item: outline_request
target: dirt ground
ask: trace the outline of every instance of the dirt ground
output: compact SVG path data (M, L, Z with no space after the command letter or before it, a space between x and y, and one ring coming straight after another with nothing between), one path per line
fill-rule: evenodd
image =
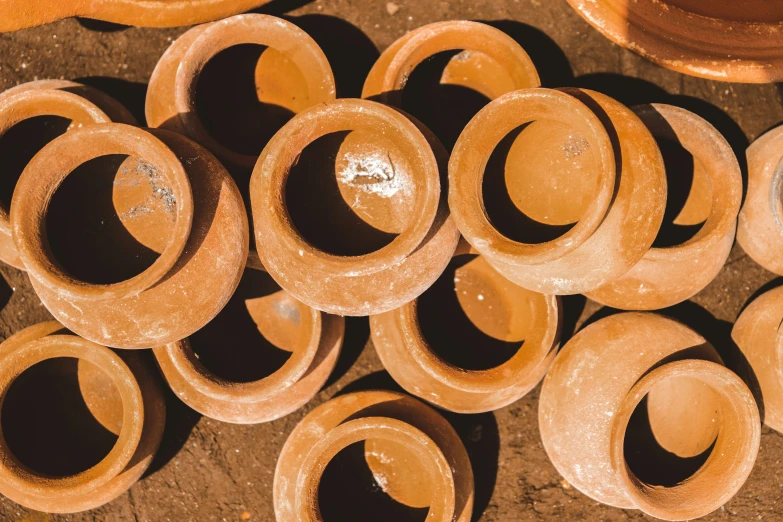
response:
M780 94L774 85L735 85L692 78L660 68L616 46L594 31L561 0L394 0L399 10L387 9L387 0L275 0L260 12L286 16L306 30L321 44L335 69L340 96L359 96L363 79L379 52L407 31L430 22L451 19L489 20L521 42L536 64L546 87L574 85L597 89L630 105L663 100L692 109L719 127L739 154L761 133L783 120ZM15 521L258 521L274 521L271 490L276 458L290 431L307 412L342 390L389 386L369 337L367 319L348 319L348 340L334 377L305 409L275 422L253 426L226 425L200 416L169 395L167 428L161 450L148 474L117 500L93 512L57 517L31 512L7 500L0 500L0 519ZM488 415L449 416L466 444L475 469L477 504L474 520L489 521L567 520L608 521L649 518L636 511L625 511L603 506L576 491L557 474L542 448L537 426L538 388L517 403ZM145 86L160 55L185 28L165 29L127 28L89 21L67 20L38 28L0 35L0 89L36 79L53 78L77 79L101 88L123 101L142 121ZM718 278L690 302L667 311L699 330L718 347L727 344L731 325L751 296L774 278L736 247ZM783 520L783 503L779 503L783 489L783 437L764 427L759 457L751 477L732 501L703 520ZM0 334L4 337L48 317L23 272L1 268L6 284L0 287ZM566 298L566 337L600 308L578 296ZM403 520L422 520L421 512L412 510ZM338 491L346 503L357 491Z

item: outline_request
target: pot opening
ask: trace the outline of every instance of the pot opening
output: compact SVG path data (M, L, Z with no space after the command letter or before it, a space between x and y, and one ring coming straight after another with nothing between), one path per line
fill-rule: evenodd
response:
M712 0L708 2L701 0L664 0L663 4L669 4L689 12L712 18L736 22L767 23L778 24L783 18L783 3L778 1L760 0ZM656 2L648 0L651 4Z
M54 257L64 270L76 279L93 284L111 284L127 280L141 273L152 265L171 240L177 213L177 195L157 167L138 158L120 154L98 156L82 164L69 174L54 194L47 211L46 222L46 233L49 246Z
M564 123L551 120L537 120L518 127L507 135L497 146L487 162L482 185L484 204L488 218L496 229L510 240L527 244L539 244L554 240L569 231L585 214L598 190L600 179L600 159L586 138Z
M318 496L320 511L325 522L363 522L370 520L377 522L424 522L427 518L431 496L430 477L414 455L406 447L396 443L378 439L369 439L343 448L328 464L320 482Z
M305 349L309 341L302 328L301 305L278 286L266 272L247 268L236 291L224 309L209 323L189 338L189 343L195 355L208 370L223 379L233 382L244 383L258 381L273 374L285 364L295 350Z
M710 456L721 427L720 398L712 388L693 377L677 376L662 380L653 386L634 411L627 427L624 443L624 455L630 471L642 482L651 486L673 487L689 478L701 468Z
M497 367L511 359L520 349L530 329L537 295L511 283L498 274L482 257L469 254L454 257L441 277L417 300L417 317L422 335L433 352L446 362L461 369L477 371Z
M40 362L25 371L12 383L2 405L1 418L3 435L10 450L20 462L37 473L57 477L72 476L93 467L107 456L115 444L122 426L123 406L119 392L106 372L88 362L71 357L61 357Z
M315 248L337 256L359 256L374 252L388 245L408 227L417 192L413 172L414 164L408 152L383 134L364 129L327 134L305 147L289 173L285 188L285 200L290 218L300 235Z
M276 132L296 114L311 105L308 84L302 71L283 53L273 48L255 44L241 44L227 48L210 59L204 67L197 81L196 96L196 110L205 129L218 143L237 153L258 156L266 144Z

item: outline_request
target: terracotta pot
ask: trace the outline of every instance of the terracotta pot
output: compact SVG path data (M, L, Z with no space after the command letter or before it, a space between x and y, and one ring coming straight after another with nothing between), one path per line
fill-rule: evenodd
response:
M99 90L74 82L62 80L42 80L22 84L7 90L0 94L0 136L4 135L13 127L23 121L40 116L56 116L71 119L70 128L78 128L86 125L113 121L130 124L136 124L135 119L120 103ZM12 239L8 214L10 201L0 202L0 260L16 268L25 270ZM22 149L26 144L18 144Z
M317 311L297 301L286 292L278 289L266 295L257 288L249 288L244 292L241 285L234 297L242 300L240 307L244 308L262 337L279 349L292 354L281 367L266 377L249 382L233 382L213 373L193 351L189 338L153 349L164 376L177 396L192 408L206 416L225 422L245 424L267 422L289 414L303 406L320 390L329 377L338 359L344 336L345 318ZM225 358L236 357L231 351L230 341L226 339L228 346L221 352ZM229 339L232 333L219 326L220 332L215 333ZM236 310L229 304L223 313L237 314ZM259 293L251 299L247 299L254 289Z
M426 294L394 310L370 317L373 344L386 369L405 390L444 409L461 413L478 413L499 409L517 400L529 392L543 377L557 353L559 308L557 298L536 293L515 285L501 276L480 256L459 249L450 267ZM449 361L447 353L462 350L481 352L488 357L500 347L516 342L516 352L503 362L484 369L467 369ZM454 332L448 339L432 338L436 330ZM430 306L430 310L419 310L423 306ZM436 342L439 346L437 351L432 347ZM422 314L427 323L422 325ZM460 343L470 344L463 348Z
M236 288L246 261L248 245L247 217L238 189L221 164L204 149L182 136L165 131L148 131L120 124L104 124L74 130L52 141L33 158L18 182L11 208L11 220L14 240L37 293L48 310L69 329L90 340L118 348L144 348L185 338L206 324L221 310ZM74 265L65 270L49 246L56 240L62 243L66 238L57 238L47 215L58 190L75 168L94 158L110 154L128 155L109 184L113 202L104 220L119 219L118 233L126 234L156 256L150 265L140 273L118 282L94 283L73 276L68 272L81 267Z
M451 220L441 190L439 162L432 148L438 146L431 135L426 135L404 115L386 106L366 100L338 100L316 106L294 117L270 142L261 155L252 176L250 189L258 252L262 262L277 283L297 299L314 308L340 315L370 315L394 309L415 298L433 283L446 267L457 245L459 233Z
M380 487L397 502L413 507L430 507L426 520L436 522L466 522L471 520L473 507L473 475L469 459L462 442L447 421L432 409L412 398L395 392L367 391L341 396L321 405L306 416L292 432L283 448L276 467L273 490L276 517L278 522L322 521L318 500L318 485L327 465L341 450L354 443L364 441L365 460Z
M34 510L58 513L71 513L97 508L124 493L140 478L149 466L161 441L165 420L165 404L159 382L135 353L128 353L122 358L109 349L68 333L58 322L47 322L30 327L12 336L0 345L0 401L5 401L12 385L23 372L40 362L60 358L78 358L78 382L84 401L93 416L105 429L117 436L117 441L109 453L96 465L81 473L69 476L55 477L31 468L17 458L7 444L5 435L0 438L0 493L17 503Z
M616 280L588 294L591 299L611 307L630 310L650 310L668 307L686 300L707 286L717 275L725 264L734 242L737 219L742 197L742 178L738 162L729 144L715 128L702 118L684 109L667 105L655 104L634 109L656 138L679 144L693 156L693 181L687 201L674 221L675 225L702 225L698 232L685 242L665 248L651 248L631 270Z
M501 96L482 109L464 130L453 151L449 166L449 207L462 234L500 274L520 286L543 294L569 294L589 292L618 278L639 262L650 247L665 215L666 183L663 159L652 135L633 112L607 96L584 89L527 89ZM543 236L530 237L530 233L543 229Z
M783 4L766 0L757 0L705 2L701 0L640 0L632 2L625 0L568 0L570 5L588 22L610 40L660 65L685 74L721 81L757 83L777 82L783 79L783 36L780 31L780 22L783 18Z
M168 27L189 25L219 19L264 5L271 0L168 0L162 1L124 0L58 0L41 4L35 3L31 4L25 0L11 0L0 5L0 32L8 32L39 25L70 17L86 17L126 25L154 27Z
M739 215L737 233L737 241L751 258L766 269L779 275L783 275L783 260L780 255L783 244L783 199L781 191L783 184L783 153L780 148L783 144L783 127L778 127L767 132L755 140L747 149L748 175L748 184L746 198Z
M624 313L602 319L580 331L560 351L544 381L539 406L539 422L544 448L558 471L575 487L597 501L621 508L637 508L650 515L667 520L686 520L706 515L724 504L738 491L751 472L759 448L760 434L759 411L751 392L738 376L723 366L715 350L698 334L677 322L654 314Z

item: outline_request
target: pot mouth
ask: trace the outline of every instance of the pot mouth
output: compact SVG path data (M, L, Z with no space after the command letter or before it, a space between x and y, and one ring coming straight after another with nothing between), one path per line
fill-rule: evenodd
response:
M144 420L144 407L140 387L134 376L123 360L109 349L73 335L50 335L26 343L0 357L0 407L5 399L12 384L21 374L38 363L57 358L73 358L85 361L95 366L110 378L122 402L122 423L116 442L108 455L96 465L80 473L64 477L54 477L34 471L18 460L9 447L0 429L0 480L16 490L35 496L59 497L88 495L96 489L107 484L128 466L141 440Z
M496 99L479 112L467 126L455 146L449 165L449 207L465 239L483 255L511 265L533 265L554 261L573 251L589 239L601 224L609 209L615 194L618 168L610 136L597 111L579 89L557 90L539 88L518 90ZM576 143L561 147L560 153L568 162L590 150L598 169L593 197L587 201L583 213L576 223L557 237L536 243L518 241L501 232L490 217L485 199L484 185L487 166L495 150L508 135L524 126L539 121L551 122L573 129L571 136L580 136ZM516 140L525 138L523 133ZM556 163L549 168L558 168Z
M761 424L758 408L750 391L741 379L730 370L715 362L696 360L683 360L665 364L651 371L639 380L625 397L613 421L610 448L611 462L628 497L637 508L650 515L667 520L686 520L704 516L723 505L741 488L751 471L759 449ZM708 456L699 469L687 478L669 486L652 485L640 480L629 467L624 450L626 431L634 411L655 385L672 378L690 378L711 389L719 409L717 413L720 425Z
M226 49L244 44L258 44L275 50L282 54L294 64L305 80L313 104L333 100L336 94L336 86L331 68L325 55L315 41L305 32L293 24L277 17L258 14L243 14L207 25L192 43L179 64L174 82L174 104L180 119L188 134L196 141L225 161L243 168L252 169L256 162L257 156L236 152L218 142L207 130L199 115L197 105L197 88L199 77L210 60Z
M31 275L63 297L99 301L128 298L137 295L160 281L177 263L187 243L193 218L194 206L189 178L176 155L158 139L146 131L126 125L113 123L87 127L68 132L49 143L29 163L18 183L12 206L11 219L14 240L21 258ZM74 278L59 263L52 252L47 235L46 218L56 191L76 168L92 159L113 154L133 156L144 162L145 169L162 177L171 185L162 190L167 209L176 214L169 241L156 260L143 272L124 281L108 284L93 284Z

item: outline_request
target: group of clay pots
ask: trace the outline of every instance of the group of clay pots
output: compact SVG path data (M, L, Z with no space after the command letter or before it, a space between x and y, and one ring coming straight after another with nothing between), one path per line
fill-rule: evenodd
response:
M578 489L601 502L675 521L702 516L723 505L742 485L753 467L760 440L760 413L752 393L699 334L676 322L650 313L623 313L600 320L578 332L558 353L562 310L558 295L582 293L603 304L626 310L655 310L682 302L704 288L720 271L733 244L742 195L740 168L729 144L707 121L681 108L661 104L630 109L604 95L584 89L543 89L529 56L511 37L487 25L465 21L431 24L408 33L384 51L366 80L362 99L336 99L335 80L325 55L306 33L285 20L263 15L241 15L188 29L161 57L148 86L145 130L118 102L91 88L68 81L36 81L0 94L0 134L26 119L49 114L72 120L68 131L48 143L29 161L16 185L9 208L0 208L0 260L26 271L40 299L56 320L21 331L0 345L0 402L18 376L39 361L77 357L83 395L96 419L119 439L101 463L77 475L53 479L20 463L0 436L0 492L22 505L45 511L72 512L97 507L125 491L147 468L161 439L165 415L161 391L130 349L151 348L168 386L190 407L211 418L234 423L265 423L303 407L327 381L342 348L346 316L370 316L371 339L386 369L405 391L442 409L463 413L491 412L518 400L544 379L539 416L543 445L558 471ZM328 463L345 447L363 440L369 467L395 500L416 507L429 506L429 521L471 520L474 478L465 448L443 416L416 399L399 393L372 391L343 395L311 411L288 438L275 471L274 498L278 521L319 521L318 484ZM65 241L47 218L68 177L93 160L108 155L123 155L111 188L112 210L126 232L156 256L149 266L125 279L99 281L56 258L51 245ZM258 96L293 113L257 157L232 150L209 133L196 104L197 81L208 62L226 48L249 43L268 47L261 59L274 76ZM261 379L236 383L209 370L187 339L209 325L228 304L243 278L264 271L280 286L272 293L242 297L257 328L273 345L292 354L276 371ZM778 256L783 240L779 131L771 131L749 149L750 185L737 236L748 253L769 269L783 274ZM406 85L419 64L446 51L453 51L439 82L477 91L491 100L463 129L450 154L424 125L403 111ZM734 334L760 379L769 426L783 430L783 386L778 329L783 317L783 293L773 291L753 303L738 321ZM447 305L427 293L436 287L451 295L475 330L515 348L508 360L482 370L459 367L439 355L456 347L436 345L420 318ZM644 400L656 440L668 451L684 458L710 453L699 470L676 484L660 484L635 475L625 452L629 422ZM690 239L672 246L654 247L667 207L667 173L659 143L676 143L693 156L693 190L675 223L702 226ZM315 197L331 182L356 220L384 236L384 243L339 228L343 222L326 214L313 229L292 208L290 181L303 169L336 179L308 178ZM508 206L490 191L489 166L505 146L500 180ZM341 137L335 153L317 163L308 149L335 134ZM689 419L694 429L681 431L682 419Z

